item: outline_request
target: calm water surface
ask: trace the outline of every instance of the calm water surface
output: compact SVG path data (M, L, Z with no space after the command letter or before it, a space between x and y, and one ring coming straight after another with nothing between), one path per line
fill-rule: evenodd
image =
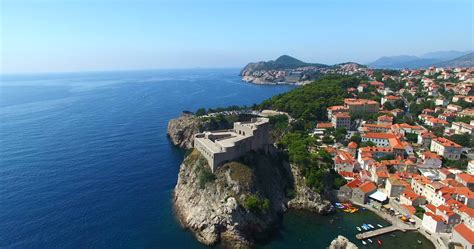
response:
M215 107L233 105L251 105L276 94L291 90L292 86L261 86L241 82L237 70L189 70L122 72L2 76L0 82L0 248L206 248L195 241L191 234L181 229L174 218L171 206L171 192L176 182L179 165L184 153L170 144L166 136L167 121L179 115L182 110L195 110L201 107ZM354 226L363 216L346 216L320 217L305 213L291 212L284 219L283 228L265 248L324 248L338 233L355 236ZM348 220L353 223L345 225Z

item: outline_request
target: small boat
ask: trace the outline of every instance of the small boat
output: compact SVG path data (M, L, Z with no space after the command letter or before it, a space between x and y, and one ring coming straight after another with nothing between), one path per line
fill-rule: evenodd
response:
M382 241L379 239L377 239L377 243L380 245L382 245Z
M383 226L379 224L376 225L380 228L383 228Z
M372 229L376 228L371 224L368 224L368 226Z
M362 230L363 228L366 232L368 229L365 225L362 225Z
M373 242L370 238L368 239L367 239L370 243L374 243Z
M357 230L360 231L361 231L361 228L360 227L356 227Z
M365 245L367 245L367 241L366 243L363 239L362 242L362 244Z

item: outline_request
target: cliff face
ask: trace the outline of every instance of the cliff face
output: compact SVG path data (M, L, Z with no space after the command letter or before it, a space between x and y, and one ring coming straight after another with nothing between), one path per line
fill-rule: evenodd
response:
M186 113L175 119L171 119L168 123L167 134L174 145L184 149L188 149L193 148L194 135L199 132L208 131L228 129L232 128L234 122L239 122L248 121L254 116L246 114L236 114L216 115L212 117L198 117L194 115Z
M243 163L233 162L222 165L211 178L209 168L206 161L198 151L194 150L184 161L181 165L177 184L174 191L174 205L178 218L183 226L191 230L199 241L207 245L213 245L220 242L233 248L248 248L257 240L276 228L281 215L286 209L286 202L285 189L290 187L291 179L287 178L289 169L284 165L261 154L255 153L248 156L248 160L252 163L252 168ZM267 174L273 177L261 177Z
M254 152L247 155L238 162L230 162L223 165L212 175L208 169L207 161L195 149L182 163L180 170L177 184L174 191L174 205L177 216L183 226L191 230L199 241L207 245L213 245L220 242L225 246L232 248L250 248L255 241L265 238L271 232L278 228L279 221L289 205L288 193L296 187L296 201L291 201L289 206L300 209L306 209L320 213L331 212L330 204L320 198L318 194L306 189L298 187L303 181L297 169L281 161L276 153L271 155ZM297 179L292 178L296 171ZM306 190L311 194L302 193Z
M179 118L170 120L168 123L167 133L172 143L180 148L189 149L193 147L193 139L194 134L201 132L207 128L208 124L205 122L197 118L193 115L183 115Z
M310 188L305 184L305 179L298 168L298 167L292 165L291 168L292 173L295 180L295 197L288 202L289 209L290 208L302 210L305 210L321 214L325 214L330 213L335 211L334 207L333 207L329 201L324 199L317 193Z

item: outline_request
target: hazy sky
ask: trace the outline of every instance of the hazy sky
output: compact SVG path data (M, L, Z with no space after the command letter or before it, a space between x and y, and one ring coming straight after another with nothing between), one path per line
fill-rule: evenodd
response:
M370 62L383 55L418 54L442 50L468 50L474 47L473 15L474 9L472 0L350 0L279 1L249 0L242 1L220 0L189 1L91 0L0 0L1 27L0 40L1 72L6 73L66 71L83 71L165 68L214 67L243 67L247 62L274 59L282 54L288 54L309 62L334 63L349 61Z

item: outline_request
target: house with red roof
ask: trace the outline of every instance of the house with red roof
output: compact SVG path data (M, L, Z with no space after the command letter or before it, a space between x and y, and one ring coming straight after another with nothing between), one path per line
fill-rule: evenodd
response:
M428 211L424 213L422 223L422 227L426 230L431 233L438 233L445 232L447 227L445 222L441 216L435 214L430 211Z
M426 202L426 198L423 196L417 194L410 189L408 188L403 191L403 192L400 196L400 203L403 204L412 206L416 207L422 205L424 205Z
M438 215L442 217L446 224L446 232L451 232L454 226L460 223L461 223L461 219L460 215L455 212L452 208L446 205L441 205L437 207L437 210L436 215Z
M455 179L462 184L467 187L472 191L474 191L474 175L473 175L466 173L459 173L461 174L457 174Z
M334 160L334 165L336 173L337 172L345 171L349 172L353 172L355 170L353 169L359 170L360 166L358 162L353 156L353 155L346 151L342 150L336 150L336 155L333 160Z
M359 186L353 189L352 195L352 199L354 202L363 204L367 203L371 194L377 191L377 187L374 183L370 181L365 182Z
M382 115L377 118L377 123L380 124L387 125L391 125L393 122L393 117L388 115Z
M319 129L328 129L333 128L333 124L330 122L319 122L318 124L317 122L316 128Z
M344 106L348 108L350 113L377 113L379 110L379 103L375 101L366 99L365 99L346 98L345 100L344 98Z
M473 229L469 227L462 223L456 226L455 226L451 235L451 240L452 242L460 244L464 249L474 249L474 233Z
M390 177L386 182L385 187L385 191L389 197L399 197L404 191L404 190L409 188L410 187L409 183L408 183L401 179L396 177Z
M462 146L448 139L440 137L432 139L431 143L430 150L447 159L452 160L459 160L461 155L462 150Z
M327 108L327 115L329 120L331 120L332 116L337 113L347 113L349 112L349 108L345 106L331 106Z
M418 135L417 143L421 146L425 148L429 148L431 144L432 139L436 138L437 137L434 133L426 131L419 134Z
M421 160L418 165L419 168L425 168L436 169L440 169L442 165L442 161L441 156L438 155L438 154L428 151L424 151L421 156Z
M352 197L353 190L361 185L362 183L359 179L355 179L345 184L344 186L340 187L339 191L338 191L340 196L342 196L348 199L351 199Z
M347 151L353 156L355 157L357 152L358 144L356 142L352 141L348 144L347 149Z

